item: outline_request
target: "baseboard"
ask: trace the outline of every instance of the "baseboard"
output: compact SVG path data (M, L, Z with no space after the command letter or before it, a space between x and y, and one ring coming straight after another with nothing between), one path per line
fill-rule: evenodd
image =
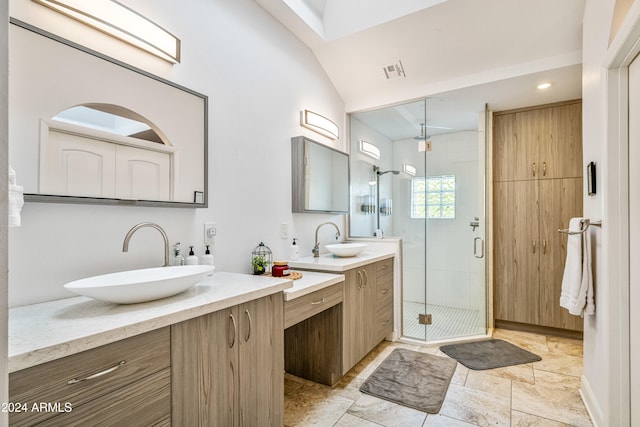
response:
M601 408L589 383L584 374L581 378L581 382L580 395L588 413L594 426L594 427L605 426L603 413Z
M526 332L563 337L572 339L583 340L583 332L549 327L522 323L496 319L494 321L495 328L505 329Z

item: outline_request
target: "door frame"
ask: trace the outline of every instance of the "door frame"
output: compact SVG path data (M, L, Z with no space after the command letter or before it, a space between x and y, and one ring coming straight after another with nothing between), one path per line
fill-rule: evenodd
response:
M607 233L602 235L609 243L609 252L605 261L609 265L606 272L607 282L602 285L611 287L609 313L609 324L606 332L610 335L609 345L611 350L619 349L617 352L611 351L611 367L620 375L611 376L609 399L609 414L618 414L616 418L623 425L630 425L631 420L630 343L630 267L629 162L629 66L640 53L640 5L637 1L629 11L625 20L613 42L609 47L605 62L606 74L607 130L605 146L607 178L605 182L603 230L606 226Z

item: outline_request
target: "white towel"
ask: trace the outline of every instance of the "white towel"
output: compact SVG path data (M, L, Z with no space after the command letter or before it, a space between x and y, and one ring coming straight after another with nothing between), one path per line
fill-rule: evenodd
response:
M562 289L560 299L560 305L568 310L570 314L583 316L585 314L594 314L595 310L591 263L591 242L589 230L582 232L585 218L571 218L569 226L569 232L577 232L577 234L569 234L567 244L567 254L562 284Z
M16 184L16 174L13 168L10 165L8 169L9 173L8 198L8 227L19 227L21 224L21 218L20 214L24 203L23 191L23 187Z

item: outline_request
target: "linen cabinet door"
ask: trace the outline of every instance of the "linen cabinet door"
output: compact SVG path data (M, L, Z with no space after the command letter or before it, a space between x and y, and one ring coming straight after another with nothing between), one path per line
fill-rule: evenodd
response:
M239 399L240 421L239 426L281 426L284 422L283 410L284 406L284 321L283 296L281 292L240 305L238 314L239 318L239 364L240 394Z
M542 166L539 157L539 141L540 139L539 110L529 110L515 113L516 117L516 148L515 157L507 167L511 167L516 170L512 173L516 180L523 180L540 179L542 175Z
M581 102L572 104L561 105L540 110L540 123L541 129L539 153L542 170L540 175L540 179L547 179L573 177L582 177L582 124L581 120L582 106Z
M564 179L545 180L540 182L540 233L542 245L542 251L540 257L540 298L541 304L540 325L579 331L583 330L583 319L577 316L570 315L566 309L560 307L559 302L567 248L567 235L559 233L558 229L568 228L570 218L582 216L583 207L582 200L583 183L581 178L568 178Z
M240 340L236 326L238 321L238 309L236 307L201 316L171 326L172 379L172 426L239 426L238 413L238 347Z
M516 322L537 324L539 317L539 260L538 223L538 182L531 181L498 182L494 183L494 308L496 319Z

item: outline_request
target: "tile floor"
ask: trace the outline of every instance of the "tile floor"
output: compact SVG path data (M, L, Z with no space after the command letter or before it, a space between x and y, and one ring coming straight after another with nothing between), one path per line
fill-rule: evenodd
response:
M336 387L332 388L285 374L285 426L425 426L550 426L592 426L591 422L579 394L580 380L582 369L582 342L570 339L497 329L492 337L505 340L542 356L542 361L529 364L483 371L473 371L459 364L450 385L444 402L439 414L428 414L361 393L358 388L395 347L401 347L446 357L437 346L423 346L400 343L383 342L348 373Z

